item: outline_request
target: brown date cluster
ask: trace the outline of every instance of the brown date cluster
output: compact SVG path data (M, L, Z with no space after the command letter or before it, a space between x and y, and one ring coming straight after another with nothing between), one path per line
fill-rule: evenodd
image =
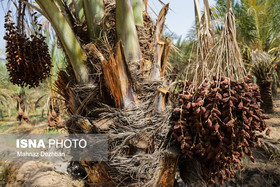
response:
M190 82L186 82L186 88L179 97L179 107L174 109L173 116L171 123L173 126L173 137L180 143L182 154L189 158L196 158L201 164L203 178L209 185L214 183L217 178L222 185L227 178L233 177L237 169L242 168L241 161L244 155L248 155L253 163L255 160L250 149L256 145L261 146L261 138L263 137L255 132L263 132L267 127L264 119L268 119L268 116L263 114L264 111L260 109L258 103L262 102L259 90L256 84L252 84L252 76L247 76L244 81L233 81L226 77L222 77L218 80L215 76L210 82L206 78L204 83L198 88L196 92L187 91L190 86ZM269 130L266 130L267 134L269 134Z
M51 62L51 58L48 51L48 47L45 41L45 37L37 32L29 38L24 33L19 27L15 26L11 19L11 10L5 17L5 25L6 33L4 37L7 43L6 46L6 56L7 62L6 66L10 76L12 83L22 87L29 85L29 87L35 87L39 86L39 83L46 79L46 78L50 76Z

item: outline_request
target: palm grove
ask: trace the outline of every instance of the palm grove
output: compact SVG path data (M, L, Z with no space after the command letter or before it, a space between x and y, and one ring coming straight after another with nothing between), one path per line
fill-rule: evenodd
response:
M270 113L272 109L272 85L277 73L273 65L277 63L277 57L279 49L279 16L277 12L280 6L279 1L251 1L241 0L241 2L218 0L215 8L206 10L202 16L197 15L198 23L196 29L199 36L192 41L185 40L186 44L178 46L186 54L183 59L179 59L181 66L187 67L191 64L198 67L196 72L188 74L195 77L191 83L179 77L174 81L172 65L177 66L171 39L163 35L165 20L170 5L164 5L154 23L147 11L148 1L138 0L57 0L53 1L39 0L33 1L21 0L15 3L18 15L14 19L9 11L6 17L7 66L13 83L23 86L37 87L41 81L50 76L52 66L47 46L44 42L45 38L42 34L42 25L38 24L39 20L34 12L48 19L66 56L68 67L57 72L57 79L53 84L53 89L64 98L69 116L65 123L69 133L105 133L109 135L109 162L94 162L82 161L78 163L87 173L87 183L96 185L115 186L119 185L174 186L176 169L178 164L182 176L185 169L180 163L184 158L201 160L201 167L210 168L201 174L207 184L215 183L215 176L222 183L240 168L240 161L243 157L243 152L254 160L250 149L255 143L259 144L261 140L253 131L264 131L266 127L264 121L267 117L258 106L259 101L264 100L261 107ZM228 61L236 60L238 65L245 70L241 73L224 63L207 62L213 52L211 46L218 46L230 53L240 54L241 59L233 58ZM247 77L246 70L256 77L260 90L252 83L252 77ZM231 47L223 47L210 38L215 36L218 41L226 41ZM219 111L229 106L230 119ZM217 66L220 71L212 73L211 63ZM32 31L27 33L25 24L31 25ZM191 51L193 45L198 53ZM204 0L205 8L209 1ZM229 32L231 36L223 38ZM237 124L244 124L240 129ZM221 21L226 14L225 22ZM197 70L202 68L202 74ZM213 26L210 22L218 23ZM256 95L257 99L251 97ZM230 147L229 151L225 146Z

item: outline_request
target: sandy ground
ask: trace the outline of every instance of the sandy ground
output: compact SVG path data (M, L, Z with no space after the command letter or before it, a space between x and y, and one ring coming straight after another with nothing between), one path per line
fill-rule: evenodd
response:
M33 161L29 161L27 162L0 162L0 186L15 187L80 187L84 186L83 181L73 179L67 172L68 162L57 163L53 163ZM42 134L46 133L48 126L47 122L34 123L24 123L20 124L20 126L18 122L7 122L8 128L2 129L1 128L0 133L4 133L8 134L19 133Z
M269 114L270 118L271 119L266 120L267 124L271 130L270 136L266 136L265 139L271 142L278 144L280 144L280 99L278 99L274 101L274 112L273 114Z

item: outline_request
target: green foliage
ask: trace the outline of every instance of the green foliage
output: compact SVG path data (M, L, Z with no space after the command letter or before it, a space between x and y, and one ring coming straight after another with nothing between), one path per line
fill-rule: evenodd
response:
M241 1L232 0L232 6L236 19L237 39L239 44L248 46L253 50L257 49L275 53L279 48L280 34L280 16L279 12L280 8L280 0L257 0L253 1L249 0L239 0ZM214 9L215 20L221 20L224 16L227 10L227 0L216 0L217 3Z
M236 18L237 40L239 44L243 58L243 62L248 66L246 67L251 69L251 73L257 77L257 81L272 80L272 76L276 73L273 65L272 61L264 61L260 60L257 64L256 62L252 64L253 51L257 50L262 51L270 55L272 59L278 56L280 51L280 11L280 0L242 0L238 1L236 0L232 0L232 7ZM218 20L222 18L225 14L227 10L227 0L216 0L217 4L214 10L215 19Z
M67 65L66 58L66 57L62 49L59 47L57 39L53 39L55 40L48 40L47 42L49 46L50 50L50 54L52 58L52 63L53 67L51 71L51 75L53 75L47 79L46 82L49 87L52 87L52 83L57 79L57 75L58 73L61 69L65 69ZM47 33L47 38L49 38L51 37L50 34Z
M174 44L173 45L171 48L168 58L169 63L173 66L174 70L173 73L177 75L177 78L181 79L183 75L184 77L184 72L185 68L194 57L193 55L192 57L194 47L196 44L195 37L194 39L194 34L190 33L191 37L185 38L182 37L184 36L177 36L176 34L169 32L165 31L164 36L172 39Z

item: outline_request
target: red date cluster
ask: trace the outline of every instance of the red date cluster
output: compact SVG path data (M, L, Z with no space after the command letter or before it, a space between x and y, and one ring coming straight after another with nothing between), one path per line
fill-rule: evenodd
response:
M268 119L268 116L263 114L264 111L258 106L259 102L262 102L259 90L256 84L252 84L252 77L248 76L242 81L234 81L222 76L219 80L215 77L210 81L206 79L202 85L195 92L189 91L190 83L186 82L186 88L179 97L179 107L174 109L173 116L171 123L174 131L173 136L181 144L181 153L188 158L195 158L201 163L203 178L209 184L214 184L217 177L221 185L228 177L233 177L237 169L240 169L242 166L240 162L246 153L254 163L254 158L252 155L251 147L257 145L261 146L261 140L262 136L256 133L266 130L266 124L264 119Z
M42 35L35 32L35 35L31 35L31 38L28 38L24 32L13 23L10 16L11 12L10 10L5 17L5 24L6 34L3 38L7 41L6 48L7 69L9 72L12 84L16 84L22 87L28 85L31 87L37 87L41 81L50 76L51 62L51 58L49 54L48 47L45 41L45 37Z

